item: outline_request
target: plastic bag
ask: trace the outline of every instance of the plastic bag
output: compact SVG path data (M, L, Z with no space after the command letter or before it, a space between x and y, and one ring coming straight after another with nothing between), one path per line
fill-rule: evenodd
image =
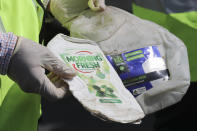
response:
M80 38L89 39L97 42L99 46L117 71L127 87L136 98L138 102L141 106L146 115L162 109L176 103L182 99L188 88L190 83L190 77L187 50L183 42L168 31L162 27L152 22L145 20L143 20L123 10L113 7L107 7L105 11L101 12L94 12L90 10L84 11L76 18L69 22L66 26L70 32L71 36ZM129 56L127 59L125 55ZM149 54L152 53L152 56Z
M108 61L105 56L97 45L92 41L73 38L59 34L55 37L49 42L48 47L57 57L65 63L65 65L69 66L76 70L77 76L71 80L66 82L69 84L69 89L75 98L88 110L94 115L99 117L105 119L117 122L126 123L136 122L144 117L144 114L140 106L132 95L124 86L121 80L116 72Z

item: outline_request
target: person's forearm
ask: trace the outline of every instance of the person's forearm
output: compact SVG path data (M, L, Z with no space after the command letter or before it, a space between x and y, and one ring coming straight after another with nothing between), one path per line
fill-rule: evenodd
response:
M15 47L17 40L17 36L16 36L12 33L0 33L0 74L4 75L8 72L7 71L10 60L11 57Z

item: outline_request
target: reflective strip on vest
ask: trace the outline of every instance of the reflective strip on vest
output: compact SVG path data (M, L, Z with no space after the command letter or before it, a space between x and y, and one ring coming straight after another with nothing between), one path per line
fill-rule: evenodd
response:
M0 131L37 131L38 120L40 116L40 96L35 94L28 93L24 93L13 81L6 76L0 75ZM12 32L18 36L22 36L37 42L39 41L39 35L42 23L43 9L36 3L34 4L32 0L0 0L0 13L2 25L4 25L6 32Z
M169 14L164 9L157 10L156 7L150 9L151 5L149 4L157 4L152 1L156 1L161 4L158 7L164 6L160 3L162 3L163 0L158 1L158 0L135 0L136 4L133 4L133 13L137 16L144 19L150 20L166 28L171 32L181 39L185 44L187 46L189 59L190 66L191 80L192 81L197 81L197 70L196 66L197 54L196 48L197 50L197 43L196 45L197 37L196 38L197 30L197 11L193 11L196 9L192 8L194 9L182 8L187 12L182 12L183 10L179 11L182 13L172 13L172 9ZM182 0L175 0L176 2L172 2L173 0L170 2L175 4L177 1L181 1L186 2ZM195 0L187 0L188 3L191 3ZM177 12L177 11L179 5L177 5L176 11L175 9L173 10ZM166 6L168 5L169 7L170 0L165 0L169 2ZM192 5L185 5L186 7L190 7ZM174 7L176 5L172 5L170 8ZM156 6L158 5L153 5Z

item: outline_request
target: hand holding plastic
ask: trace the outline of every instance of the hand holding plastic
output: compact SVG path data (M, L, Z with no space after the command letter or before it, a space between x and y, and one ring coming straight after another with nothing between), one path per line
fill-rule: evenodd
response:
M48 99L52 100L59 99L63 98L66 94L67 92L68 84L64 82L60 79L70 79L74 77L75 75L75 71L68 67L62 62L55 57L47 48L36 43L32 41L22 37L19 37L15 50L12 57L11 58L10 63L8 69L8 76L17 83L24 92L40 94L40 95L45 97ZM45 74L45 69L49 70L50 71L57 76L58 76L60 80L51 80L54 79L54 75L53 76L48 78Z
M50 10L51 12L54 16L63 26L65 25L73 19L80 15L81 13L87 9L88 9L88 5L89 6L91 10L96 11L101 11L105 9L105 0L51 0L50 3Z
M105 4L105 0L89 0L88 2L88 6L89 6L91 10L96 11L101 11L105 10L106 6Z

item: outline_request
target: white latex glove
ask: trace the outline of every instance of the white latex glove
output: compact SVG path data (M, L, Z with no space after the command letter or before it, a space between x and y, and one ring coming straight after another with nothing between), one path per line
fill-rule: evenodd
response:
M105 8L105 0L50 0L50 10L51 12L54 16L63 26L68 22L79 15L82 12L89 7L93 10L95 11L104 10Z
M68 84L64 82L60 79L70 79L75 76L75 71L68 67L62 62L55 57L47 48L36 43L30 40L26 39L22 37L19 37L15 50L12 57L11 58L10 63L8 69L8 76L19 85L22 90L29 93L36 93L41 95L51 100L63 98L66 94L67 92ZM50 71L54 73L48 75L48 78L45 74L45 69L49 70ZM55 78L53 77L58 76Z
M51 0L50 3L50 10L51 12L58 21L63 25L70 20L77 16L83 11L88 8L88 0Z
M90 10L97 11L101 11L105 10L106 6L105 4L105 0L89 0L88 2L88 6L92 9Z

